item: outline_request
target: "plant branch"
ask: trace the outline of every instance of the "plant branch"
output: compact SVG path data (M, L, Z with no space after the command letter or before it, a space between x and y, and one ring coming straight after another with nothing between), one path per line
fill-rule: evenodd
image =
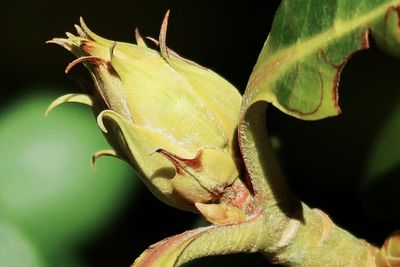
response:
M287 266L375 266L375 256L378 250L365 241L356 238L346 231L335 225L323 211L310 208L296 199L288 189L285 179L273 154L265 124L267 102L259 101L250 106L240 124L240 146L245 158L245 164L253 185L256 194L255 198L259 200L264 208L263 240L259 251L263 253L273 262L277 262ZM281 236L277 240L276 236Z

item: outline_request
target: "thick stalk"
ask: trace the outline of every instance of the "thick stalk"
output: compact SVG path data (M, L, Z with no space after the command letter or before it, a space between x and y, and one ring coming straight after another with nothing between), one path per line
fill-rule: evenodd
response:
M311 209L293 197L288 188L272 151L265 125L266 110L267 102L260 101L253 104L247 111L239 126L240 136L240 146L243 154L248 156L244 158L246 167L251 179L254 189L259 200L260 205L264 206L263 244L259 251L263 253L273 262L278 262L287 266L375 266L375 256L378 250L363 240L358 239L335 225L323 211ZM275 235L281 236L276 242Z

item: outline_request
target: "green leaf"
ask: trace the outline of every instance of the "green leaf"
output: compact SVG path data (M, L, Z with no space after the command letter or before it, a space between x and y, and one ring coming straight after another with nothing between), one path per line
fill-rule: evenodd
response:
M249 81L244 98L244 113L251 104L261 100L270 102L282 111L295 117L307 120L315 120L339 114L338 95L337 89L341 71L351 55L355 52L369 47L369 34L372 33L378 46L394 55L400 55L399 43L400 37L399 26L400 0L363 0L359 1L339 0L324 1L314 0L283 0L276 14L270 35L265 43Z

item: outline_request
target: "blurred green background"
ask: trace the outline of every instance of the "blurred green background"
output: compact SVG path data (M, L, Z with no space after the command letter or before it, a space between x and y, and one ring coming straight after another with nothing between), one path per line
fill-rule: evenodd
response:
M44 111L53 98L62 94L80 91L76 79L90 79L83 67L77 67L71 75L64 75L64 68L74 57L58 46L45 45L45 41L55 37L61 37L65 31L74 31L73 26L82 15L90 28L100 35L111 39L130 42L134 40L134 28L139 27L143 35L157 37L161 21L167 9L172 10L168 33L168 45L182 55L216 71L228 79L242 91L270 28L273 15L280 1L228 1L116 0L102 4L97 1L66 1L34 1L0 2L0 20L2 27L0 88L0 266L128 266L148 245L192 227L198 216L168 207L153 197L124 162L111 158L100 159L95 170L90 169L89 159L94 152L108 147L96 125L90 110L79 105L67 104L58 108L45 119ZM372 50L356 54L343 71L340 90L340 102L343 112L340 116L316 122L306 122L291 118L272 108L268 110L268 127L278 144L277 152L292 188L298 196L310 205L324 210L340 225L357 235L380 244L392 230L400 228L400 211L397 193L400 187L400 86L397 79L400 60L382 54L372 45ZM264 266L261 256L242 256L200 260L193 266L249 266L248 261L255 266Z

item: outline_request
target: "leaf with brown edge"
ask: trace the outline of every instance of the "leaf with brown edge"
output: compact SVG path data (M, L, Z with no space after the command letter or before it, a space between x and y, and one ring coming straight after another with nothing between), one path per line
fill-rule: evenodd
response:
M296 0L283 0L275 16L271 32L263 48L250 78L245 94L242 112L246 112L248 107L259 100L267 101L289 115L306 120L315 120L339 114L338 95L337 89L342 69L353 53L369 47L369 35L375 36L377 44L385 50L395 55L400 55L400 39L399 20L400 0L366 0L358 1L338 0L326 1L312 0L308 1Z
M181 252L190 241L197 236L203 232L207 230L207 228L199 228L194 230L188 231L175 236L169 237L157 243L152 245L141 254L130 267L144 267L149 266L153 267L164 266L174 266Z
M263 217L259 215L242 223L227 225L212 226L194 229L172 237L167 238L151 246L140 255L135 261L131 267L169 267L178 266L194 259L207 256L228 254L242 252L252 253L258 251L260 229L262 229Z

